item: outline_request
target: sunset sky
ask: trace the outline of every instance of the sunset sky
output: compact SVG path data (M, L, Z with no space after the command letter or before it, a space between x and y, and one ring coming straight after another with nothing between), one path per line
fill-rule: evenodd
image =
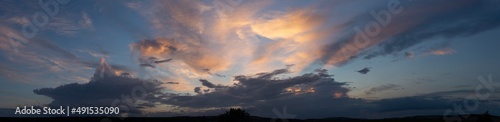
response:
M231 107L245 108L252 116L277 117L276 111L294 114L293 118L358 117L372 118L420 115L443 115L446 110L454 110L454 104L464 105L464 100L478 108L463 107L467 113L482 113L488 110L493 114L500 115L500 54L500 0L279 0L240 1L236 0L166 0L162 1L150 0L127 1L109 0L49 0L45 3L29 0L2 0L0 8L0 108L12 109L18 106L101 106L124 105L129 108L132 116L189 116L216 115ZM124 104L123 95L130 97L132 104ZM121 101L117 105L112 101Z

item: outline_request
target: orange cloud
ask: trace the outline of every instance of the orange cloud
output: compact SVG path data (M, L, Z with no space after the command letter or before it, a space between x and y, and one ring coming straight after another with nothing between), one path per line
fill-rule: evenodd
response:
M443 48L445 49L432 50L434 51L430 52L431 54L436 55L447 55L455 53L455 50L454 50L450 48Z
M257 34L261 35L268 38L275 39L292 39L295 37L311 32L319 27L326 21L325 16L318 13L313 10L315 9L309 9L301 9L281 14L283 15L270 15L273 19L266 19L258 20L255 24L251 25L252 30Z
M178 60L186 64L195 72L201 74L205 72L204 69L209 69L215 71L221 71L226 70L230 63L223 58L214 54L212 54L209 48L197 43L192 43L181 41L176 41L173 39L160 38L155 40L144 40L134 43L130 45L131 51L138 54L140 58L147 58L152 57L168 59Z
M265 19L257 19L257 21L251 25L251 28L254 33L260 36L266 37L273 40L269 44L259 47L254 55L255 58L252 65L259 65L263 66L281 64L295 64L292 70L297 71L301 71L315 61L320 58L322 52L318 50L322 46L324 42L328 41L331 36L342 30L340 27L329 26L331 27L323 27L326 23L328 15L325 13L320 12L312 7L305 8L282 12L278 12L267 14Z
M160 68L174 71L173 66L189 70L181 72L174 75L187 75L191 78L208 77L209 74L223 74L227 73L238 74L250 74L280 68L286 65L295 64L291 70L299 72L316 62L320 62L326 65L341 65L366 50L414 27L424 21L426 16L409 21L405 18L424 15L429 12L425 10L407 12L392 16L391 22L386 26L380 28L380 32L368 34L365 32L372 22L378 22L373 18L368 22L359 24L357 19L368 19L366 18L357 18L360 16L350 15L341 19L330 19L336 17L331 13L333 9L324 10L314 6L290 9L286 11L259 12L273 2L266 1L248 2L229 6L228 10L219 10L218 6L209 3L196 1L176 1L174 2L158 2L151 6L131 5L131 8L138 10L149 20L156 33L155 39L152 43L143 41L132 44L131 49L139 53L139 58L155 57L168 59L173 58L172 62L161 64ZM211 73L207 73L205 69L209 69ZM360 34L357 30L364 32ZM365 35L370 36L365 39Z

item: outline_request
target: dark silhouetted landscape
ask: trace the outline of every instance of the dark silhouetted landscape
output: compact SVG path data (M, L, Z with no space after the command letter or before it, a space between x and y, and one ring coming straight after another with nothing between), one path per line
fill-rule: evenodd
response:
M396 118L371 119L351 118L341 117L337 117L318 119L302 119L270 118L266 118L254 116L251 116L242 109L235 109L231 108L230 110L218 116L200 116L192 117L188 116L170 117L122 117L124 118L116 117L38 117L18 118L12 117L0 118L0 122L29 121L35 121L37 122L42 121L59 122L57 121L70 122L441 122L445 121L441 115L423 116L416 116ZM460 115L465 118L460 118L459 122L500 122L500 117L498 116L491 115L487 112L483 114Z

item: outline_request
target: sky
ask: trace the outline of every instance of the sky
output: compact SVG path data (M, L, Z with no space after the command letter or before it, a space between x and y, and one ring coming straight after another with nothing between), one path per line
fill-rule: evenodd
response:
M500 73L500 57L497 53L500 49L500 0L378 0L374 1L360 0L312 0L308 1L292 0L247 1L233 0L179 0L157 1L150 0L128 1L109 0L103 1L50 0L45 1L5 0L0 7L0 108L11 109L20 106L116 106L126 108L127 116L151 116L156 117L217 115L230 108L245 108L252 116L275 117L287 112L288 118L316 118L339 117L377 118L422 115L443 115L467 113L483 113L488 110L493 114L500 115L500 83L496 80Z

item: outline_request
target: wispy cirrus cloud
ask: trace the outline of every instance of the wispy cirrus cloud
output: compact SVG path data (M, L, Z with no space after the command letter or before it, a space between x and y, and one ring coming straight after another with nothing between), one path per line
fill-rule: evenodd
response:
M86 12L82 12L82 14L80 15L70 15L61 17L57 17L53 18L46 28L52 30L58 34L63 35L69 35L67 36L75 35L85 30L94 30L93 23L91 17ZM76 16L74 17L79 19L75 19L72 17L67 17L69 16Z
M432 50L430 53L434 55L447 55L455 53L455 50L454 50L450 48L446 48L442 49Z
M369 95L374 94L376 93L385 91L390 90L399 90L396 88L400 87L399 85L391 84L387 84L385 85L378 86L376 87L372 87L366 91L365 90L365 94Z
M420 44L425 43L438 38L450 39L460 37L466 37L493 29L498 27L500 18L496 16L488 16L500 13L500 11L494 1L475 1L471 0L449 1L443 0L438 2L443 4L431 4L428 2L422 1L417 4L406 7L402 15L396 15L395 18L409 16L417 16L422 17L414 26L396 34L392 34L392 36L372 50L365 51L364 59L369 59L373 57L387 55L397 53ZM454 52L448 49L447 49L432 53L437 55L448 54ZM442 5L446 4L446 7L431 7L435 9L420 9L425 5ZM398 20L390 22L396 25L401 24Z
M92 20L89 15L89 13L88 15L85 11L84 13L83 11L81 19L78 23L79 23L81 28L88 29L94 29Z

